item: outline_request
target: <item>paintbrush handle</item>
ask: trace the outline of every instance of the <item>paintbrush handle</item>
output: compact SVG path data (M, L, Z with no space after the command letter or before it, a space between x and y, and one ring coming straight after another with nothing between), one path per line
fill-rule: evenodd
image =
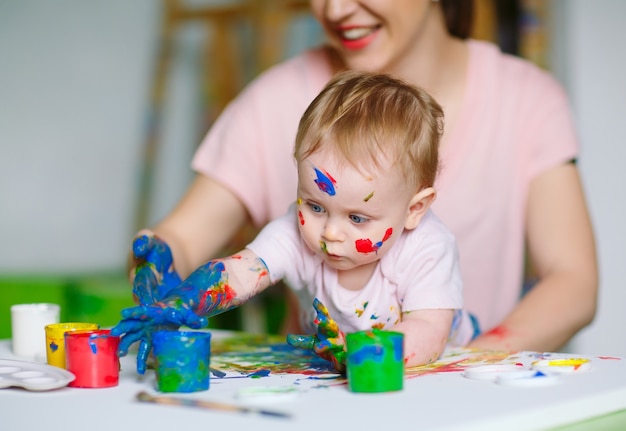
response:
M273 411L230 404L227 404L219 402L199 400L190 400L197 404L197 406L209 409L221 410L226 411L232 411L241 413L252 414L258 414L266 416L276 417L283 418L289 418L290 415L280 412ZM193 403L190 403L190 406L193 406ZM184 399L187 401L188 399Z
M218 402L203 400L196 400L189 398L166 396L155 396L151 395L146 392L141 392L136 395L137 400L144 402L149 402L159 404L191 407L202 408L212 410L236 412L238 413L255 414L278 418L291 418L290 414L262 409L253 408Z

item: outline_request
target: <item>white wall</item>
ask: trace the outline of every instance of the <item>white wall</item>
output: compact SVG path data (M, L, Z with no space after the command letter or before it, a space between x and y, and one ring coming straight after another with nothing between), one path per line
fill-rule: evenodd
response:
M161 6L160 0L1 0L0 9L0 273L77 272L123 268L134 226L141 175L141 160L150 117L150 89L158 47ZM176 48L170 64L154 183L155 192L150 201L149 225L156 222L171 210L186 188L193 175L189 167L190 159L203 131L200 109L203 42L207 32L196 24L181 27L176 36ZM301 38L292 37L286 47L287 54L300 50L305 44ZM237 0L193 0L190 4L217 4ZM297 30L311 36L310 24L302 23Z
M626 48L624 44L626 2L619 0L559 0L554 2L554 18L559 31L555 33L555 72L567 88L571 98L582 146L579 163L595 228L600 268L600 298L597 318L591 326L579 334L571 344L571 350L593 354L608 354L626 356L626 191L626 141L624 130L626 119Z
M1 0L0 5L0 272L68 272L122 268L133 226L133 219L138 192L140 157L146 130L151 69L156 51L160 8L157 0ZM626 118L625 100L626 50L621 43L626 5L622 0L552 0L556 30L555 34L554 71L570 92L582 143L580 165L596 230L600 260L601 286L599 313L595 323L576 338L570 349L580 352L626 356L626 252L626 195L622 189L626 184L626 148L622 124ZM197 97L199 36L192 27L179 35L180 45L173 63L156 186L159 193L152 206L151 221L157 220L173 206L190 179L189 160L198 139Z
M159 10L151 0L84 1L80 0L2 0L0 7L0 272L61 272L122 267L130 235L137 180L133 170L139 160L139 146L144 132L151 61L155 46Z

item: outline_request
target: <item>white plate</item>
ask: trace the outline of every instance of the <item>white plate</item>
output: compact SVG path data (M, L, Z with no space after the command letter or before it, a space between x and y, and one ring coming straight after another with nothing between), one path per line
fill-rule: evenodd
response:
M469 379L478 380L484 380L495 381L500 374L518 371L524 369L523 365L509 364L493 364L489 365L481 365L467 368L463 373L463 376Z
M28 390L35 391L44 391L63 387L75 379L75 375L64 369L57 367L34 362L0 359L0 389L10 387L21 387Z
M525 387L540 387L553 385L558 383L561 381L558 375L552 374L547 374L540 371L527 369L525 370L521 370L504 373L498 375L495 380L495 383L508 386Z

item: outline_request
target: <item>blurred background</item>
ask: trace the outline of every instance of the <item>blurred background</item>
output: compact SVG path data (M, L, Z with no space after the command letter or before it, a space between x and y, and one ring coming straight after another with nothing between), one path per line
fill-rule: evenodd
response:
M62 320L93 320L104 326L116 324L120 309L132 304L131 289L125 274L125 259L136 229L156 223L173 208L194 175L189 166L193 152L221 109L249 80L273 64L323 40L322 31L308 13L308 0L63 0L0 0L0 338L10 337L10 304L26 302L55 302L62 305ZM621 45L626 4L621 0L477 0L474 38L496 41L504 50L524 57L551 71L569 92L582 146L579 162L597 236L601 281L599 311L595 322L567 346L570 351L589 354L626 356L626 252L626 194L620 189L626 185L626 147L621 125L626 117L626 49ZM257 332L275 332L283 309L280 289L271 290L241 310L211 321L213 326Z

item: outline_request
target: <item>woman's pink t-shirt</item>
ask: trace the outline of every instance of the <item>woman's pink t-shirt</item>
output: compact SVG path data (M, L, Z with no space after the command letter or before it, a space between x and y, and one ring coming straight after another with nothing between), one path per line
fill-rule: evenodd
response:
M497 326L512 310L519 299L523 281L525 208L530 181L545 170L575 158L578 152L578 144L567 98L561 86L548 74L528 62L500 52L496 46L486 42L469 41L470 56L465 97L454 128L443 137L440 174L436 183L438 196L432 209L456 236L459 249L464 291L465 309L477 316L483 332ZM267 71L249 85L225 110L204 139L191 164L196 171L212 178L231 190L244 203L256 225L261 226L284 213L296 197L297 178L293 150L298 123L302 113L331 77L331 69L325 50L319 49L306 52Z

